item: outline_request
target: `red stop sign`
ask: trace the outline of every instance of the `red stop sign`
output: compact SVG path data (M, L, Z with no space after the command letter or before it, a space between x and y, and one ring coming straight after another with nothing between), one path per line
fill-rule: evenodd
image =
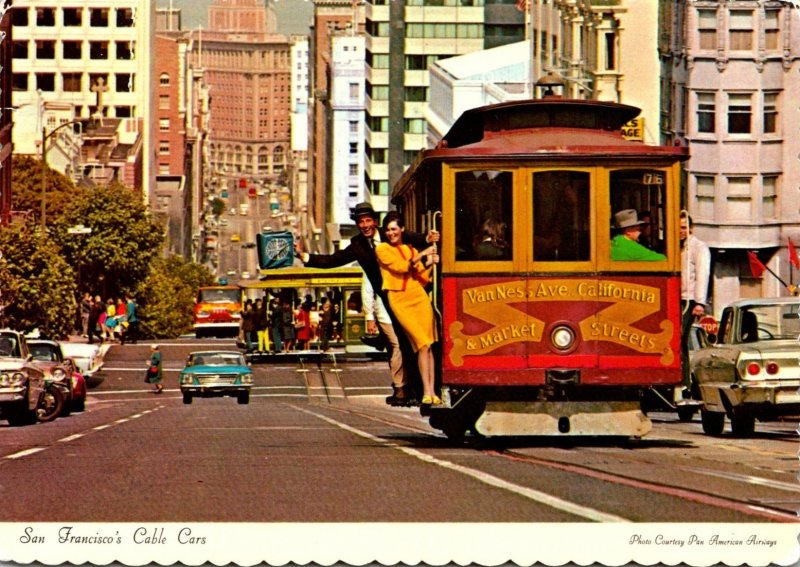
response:
M702 327L708 334L717 335L719 327L719 322L711 316L705 316L698 321L698 325Z

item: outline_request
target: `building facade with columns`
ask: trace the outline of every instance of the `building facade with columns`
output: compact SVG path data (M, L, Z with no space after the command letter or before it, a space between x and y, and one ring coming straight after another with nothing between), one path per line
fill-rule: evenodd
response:
M663 100L663 114L672 118L664 130L666 139L689 145L690 158L685 167L684 202L695 222L695 234L712 249L712 280L709 291L716 316L730 302L740 298L787 295L789 291L778 278L789 284L800 282L800 274L789 264L788 243L800 244L800 134L797 103L800 98L800 10L794 2L763 0L721 2L702 0L662 2L663 39L660 48L665 80L671 86ZM746 252L753 251L779 277L766 272L761 278L752 277Z

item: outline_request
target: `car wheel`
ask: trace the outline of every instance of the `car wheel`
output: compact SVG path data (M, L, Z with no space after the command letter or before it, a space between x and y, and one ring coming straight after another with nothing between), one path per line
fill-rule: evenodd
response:
M184 394L183 395L183 403L187 405L188 405L192 403L192 398L191 394L186 393Z
M249 392L244 392L246 393L242 393L238 394L237 398L237 402L240 404L248 404L249 402Z
M731 427L733 435L739 437L746 437L750 436L754 433L755 423L755 417L752 413L745 411L739 411L733 413L731 417Z
M3 414L11 427L18 427L22 425L29 425L37 422L36 415L37 411L28 409L27 401L9 406L5 406L3 409Z
M705 410L701 410L701 419L703 430L706 434L716 436L721 435L723 431L724 427L725 414L720 412L712 412Z
M696 412L696 408L688 407L678 407L677 411L678 417L681 422L691 422Z
M51 422L64 412L65 404L65 399L63 394L60 389L53 385L46 387L38 404L36 410L36 419L40 422Z

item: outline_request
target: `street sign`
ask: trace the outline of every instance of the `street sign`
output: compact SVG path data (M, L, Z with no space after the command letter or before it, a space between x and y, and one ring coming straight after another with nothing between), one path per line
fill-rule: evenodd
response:
M92 234L92 228L86 227L82 224L78 224L78 225L71 227L67 229L68 234Z
M698 321L698 325L704 329L708 334L713 335L717 335L719 328L719 322L711 316L705 316Z

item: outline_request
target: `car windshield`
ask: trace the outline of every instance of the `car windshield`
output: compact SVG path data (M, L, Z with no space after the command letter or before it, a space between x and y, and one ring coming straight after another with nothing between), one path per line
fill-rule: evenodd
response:
M742 309L739 342L748 342L770 340L783 340L788 339L797 340L800 336L800 301L799 303L748 306Z
M205 353L203 354L195 354L191 355L188 366L206 365L211 366L229 366L233 365L244 366L245 362L241 354L235 353Z
M238 289L203 289L200 293L199 301L205 303L238 303L240 300L240 293Z
M29 344L29 348L32 355L35 360L44 361L59 361L59 357L54 346L45 344Z
M0 356L7 357L13 357L18 358L20 355L19 345L15 337L10 335L0 334Z

